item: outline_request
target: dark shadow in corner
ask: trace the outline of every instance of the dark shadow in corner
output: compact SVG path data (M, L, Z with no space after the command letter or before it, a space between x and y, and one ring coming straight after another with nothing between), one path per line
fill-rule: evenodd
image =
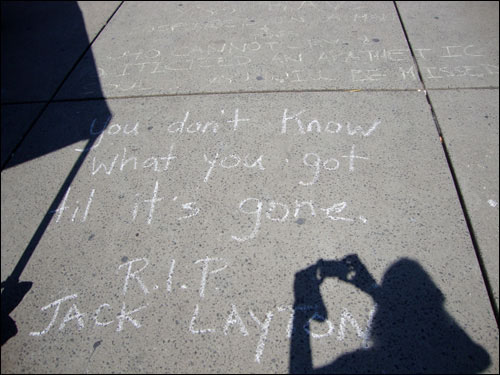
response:
M92 98L103 98L96 67L90 49L86 58L82 58L90 44L81 10L76 1L1 1L1 59L2 143L1 158L3 170L61 149L76 142L89 139L88 126L76 126L65 119L59 124L47 128L38 136L42 138L29 148L20 151L19 146L29 134L47 105L56 95L77 64L86 74L86 80L80 88L82 92L92 88ZM27 126L23 128L23 121L18 120L32 111L31 116L26 116Z
M50 103L77 63L83 64L88 74L87 86L94 88L95 98L103 97L94 60L90 49L87 53L88 58L79 60L90 44L81 11L76 1L52 2L16 2L2 1L2 101L11 94L15 97L20 88L26 90L26 96L30 97L31 91L47 93L47 87L40 87L45 84L50 85L48 92L50 110L43 113L42 122L36 118L28 131L21 138L12 155L10 149L2 170L21 164L71 145L78 141L87 140L86 144L76 156L76 160L67 175L42 220L25 249L9 249L9 253L18 253L22 255L11 273L1 284L1 317L2 321L1 346L18 333L14 319L10 316L33 286L31 281L20 281L21 275L29 261L90 150L111 119L111 113L104 99L74 103ZM2 138L9 133L17 131L14 127L6 127L2 120ZM19 185L7 188L23 190L23 181L19 181ZM94 133L89 130L94 118L96 122ZM54 75L57 71L58 82L54 83ZM4 162L4 151L2 148L2 165ZM25 51L31 44L35 48ZM36 45L40 40L44 44L40 46ZM9 105L2 105L2 111ZM75 48L80 52L75 55ZM68 56L72 57L68 64Z
M422 267L415 261L408 259L399 260L386 271L380 287L356 255L348 255L343 260L321 261L295 274L294 289L295 296L293 329L290 353L290 373L467 373L475 373L485 370L491 362L488 353L480 346L475 344L444 309L443 305L445 298ZM305 328L311 320L323 321L327 319L327 312L319 290L320 283L327 277L335 277L356 287L372 297L376 305L376 311L372 321L370 335L373 345L340 356L331 363L321 368L313 368L312 356L309 333ZM316 306L312 309L302 308L305 306Z

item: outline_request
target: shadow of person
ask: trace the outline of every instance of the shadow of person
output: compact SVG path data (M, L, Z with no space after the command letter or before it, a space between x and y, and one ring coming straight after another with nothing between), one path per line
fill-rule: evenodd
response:
M443 305L445 298L422 267L415 261L406 258L395 262L386 272L379 287L356 255L350 255L339 261L322 261L296 274L294 288L295 297L293 331L291 340L290 363L290 373L462 373L477 373L487 368L490 363L490 357L484 349L472 341L445 310ZM376 305L376 311L371 324L371 346L342 355L326 366L313 369L309 331L305 329L311 320L324 321L328 315L319 291L319 286L326 277L336 277L345 282L352 284L372 297ZM302 306L316 306L311 309Z
M24 297L34 287L31 281L21 281L21 275L29 261L55 213L92 147L111 119L111 113L104 99L83 102L51 103L66 78L77 64L83 64L88 75L86 86L93 87L95 98L103 98L97 71L91 49L86 52L87 59L79 59L90 45L82 13L76 1L52 2L25 2L1 1L2 15L2 62L1 66L2 86L2 175L9 168L28 162L72 145L76 142L86 141L86 145L75 153L75 162L67 171L63 171L59 189L46 211L28 244L15 239L6 242L20 248L9 248L8 254L21 254L10 275L1 284L1 316L2 320L1 341L2 346L19 331L11 314L19 305ZM19 120L15 118L20 112L16 111L11 121L4 121L4 112L15 106L30 106L34 100L46 103L42 110L43 117L37 117L23 135L19 136ZM45 183L50 186L55 176L36 174L32 177L24 177L13 186L2 185L2 189L18 189L24 191L23 184L40 186ZM2 214L2 225L15 225L15 218ZM54 170L61 171L61 161L53 157ZM94 118L99 122L94 131L89 126ZM7 203L2 192L2 210ZM10 140L10 144L4 143L4 137ZM2 268L5 260L2 254ZM2 251L6 250L2 241ZM26 107L20 107L21 113ZM19 200L24 197L21 192Z

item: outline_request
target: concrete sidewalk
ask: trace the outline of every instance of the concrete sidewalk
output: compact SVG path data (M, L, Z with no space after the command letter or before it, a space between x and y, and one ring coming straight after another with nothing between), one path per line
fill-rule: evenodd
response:
M2 373L284 373L288 372L469 373L498 373L499 223L499 2L3 2L2 7L2 174L1 179Z

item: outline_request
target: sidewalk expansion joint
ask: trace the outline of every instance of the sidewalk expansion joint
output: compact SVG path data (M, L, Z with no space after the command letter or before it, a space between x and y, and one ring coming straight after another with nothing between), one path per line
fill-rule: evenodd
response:
M209 92L176 93L154 94L139 95L117 96L96 97L78 98L54 99L49 102L53 103L57 103L81 101L131 99L149 98L164 97L191 96L216 95L229 95L252 94L268 94L291 93L299 93L348 92L352 93L359 92L420 92L425 91L421 88L407 89L385 89L381 88L377 89L359 89L349 88L347 89L315 89L293 90L266 90L244 91L231 91ZM486 86L482 87L458 87L426 88L427 91L452 91L475 90L499 90L500 86ZM35 100L31 101L24 101L4 102L0 105L46 104L48 100Z
M374 92L420 92L425 91L421 88L415 88L413 89L316 89L294 90L275 90L241 91L200 92L184 93L147 94L143 95L114 96L100 97L76 98L59 99L51 101L55 103L99 100L108 100L131 99L152 98L171 97L194 96L219 95L230 95L265 94L308 93L351 93ZM429 91L440 90L467 90L470 88L434 88L432 89L428 89ZM498 87L483 87L481 88L471 88L472 89L498 89Z
M498 308L496 305L493 291L479 246L476 237L464 198L452 163L440 125L427 89L411 44L398 7L396 1L393 1L402 29L410 51L415 65L416 65L418 74L420 81L423 86L426 97L438 134L449 169L466 223L471 239L472 243L484 283L497 325L499 328L499 317Z

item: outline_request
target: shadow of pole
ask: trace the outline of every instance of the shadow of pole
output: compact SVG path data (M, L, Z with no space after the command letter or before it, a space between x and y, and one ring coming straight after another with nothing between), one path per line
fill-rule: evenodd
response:
M1 340L1 346L17 333L17 328L14 321L9 315L20 303L24 297L32 287L33 282L21 282L20 277L29 261L62 201L66 192L71 185L86 158L88 151L83 151L66 178L44 217L11 274L1 284L1 317L2 321ZM90 150L97 137L89 139L85 150Z
M40 130L41 125L35 120L36 130L32 125L20 148L4 168L9 168L61 149L83 139L88 138L87 144L73 165L48 209L12 272L1 284L1 317L2 321L1 346L18 333L15 321L10 315L21 302L25 295L31 290L33 283L29 281L20 281L21 276L68 190L98 137L105 129L111 119L111 113L104 100L94 101L91 107L95 113L108 119L103 128L98 134L88 130L88 125L76 120L69 125L64 120L62 110L57 114L63 119ZM72 62L72 67L51 97L47 105L52 101L68 76L78 63L84 63L89 74L89 85L94 87L96 97L103 98L94 60L90 50L90 44L81 12L76 2L2 2L2 18L2 22L7 19L22 21L30 27L40 27L42 31L47 33L44 48L40 49L38 55L33 58L34 64L17 71L16 61L9 60L9 70L2 68L2 77L10 76L7 86L16 85L16 73L19 81L24 84L26 80L22 74L27 68L31 77L46 74L59 64L58 55L53 52L61 47L61 43L83 47L77 60ZM2 42L9 37L18 42L20 38L15 32L19 31L16 24L10 34L4 32L4 26L2 23ZM83 53L87 50L88 59L81 60ZM72 27L65 40L66 27ZM32 81L28 81L25 89L29 91ZM9 59L2 57L2 66ZM33 38L36 44L38 35ZM47 16L46 20L39 15ZM30 16L25 18L26 13ZM2 94L4 88L2 83Z
M294 282L295 310L291 340L289 373L467 373L477 373L486 369L491 361L487 352L480 346L473 342L444 309L444 296L421 266L413 260L401 259L389 267L384 276L380 287L356 255L349 255L341 260L319 261L315 264L296 273ZM314 369L310 332L307 328L312 320L323 321L327 320L327 312L319 288L322 282L330 276L350 284L371 296L376 307L370 330L371 346L342 355L326 366Z

